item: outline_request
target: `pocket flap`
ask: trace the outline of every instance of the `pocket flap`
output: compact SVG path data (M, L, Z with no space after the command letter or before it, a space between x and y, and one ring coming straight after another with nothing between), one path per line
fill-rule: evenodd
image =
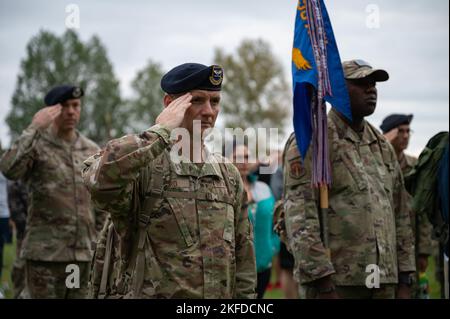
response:
M186 221L184 217L182 212L183 210L183 206L181 202L182 201L186 201L184 198L183 200L171 198L167 198L167 200L171 208L174 215L180 231L186 243L187 247L193 246L194 242L191 235Z

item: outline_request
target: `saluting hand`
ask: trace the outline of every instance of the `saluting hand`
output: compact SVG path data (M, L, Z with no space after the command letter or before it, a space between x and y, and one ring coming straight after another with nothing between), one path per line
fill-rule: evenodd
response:
M49 127L53 122L61 113L62 107L60 104L57 104L52 106L46 107L37 112L34 116L31 125L36 128L39 129L45 129Z
M166 126L171 129L179 127L183 121L186 110L193 104L191 102L192 96L190 93L188 93L172 101L161 113L156 120L156 124L161 124Z
M390 131L385 133L384 136L388 141L388 142L392 143L397 137L399 132L398 128L395 128L391 130Z

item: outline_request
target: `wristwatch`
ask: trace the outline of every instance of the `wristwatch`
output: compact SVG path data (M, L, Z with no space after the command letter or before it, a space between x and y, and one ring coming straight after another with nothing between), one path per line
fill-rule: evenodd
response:
M413 279L411 273L399 273L399 274L398 278L399 284L403 284L409 286L411 286L413 283Z

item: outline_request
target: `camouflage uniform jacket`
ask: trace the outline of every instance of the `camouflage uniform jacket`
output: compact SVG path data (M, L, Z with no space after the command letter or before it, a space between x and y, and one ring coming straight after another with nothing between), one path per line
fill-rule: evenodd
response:
M321 241L318 208L318 192L311 187L311 172L312 168L311 151L303 162L300 157L293 134L286 144L284 159L285 198L284 198L286 225L289 246L295 257L296 263L294 271L301 284L306 284L323 277L333 274L332 279L336 285L350 286L355 285L364 286L367 275L365 271L368 264L377 264L380 269L380 283L398 283L398 272L415 271L414 246L403 180L399 165L392 147L373 126L365 122L362 137L352 130L332 109L328 118L328 131L330 158L332 170L332 185L329 191L329 211L326 220L329 232L330 259Z
M3 156L0 163L0 168L6 177L12 180L22 179L26 182L29 193L27 228L21 252L21 257L29 260L56 262L77 261L90 261L92 257L91 242L95 240L96 230L95 225L96 217L90 206L90 195L83 182L81 175L81 170L83 161L100 149L96 144L77 132L77 140L71 144L63 141L53 133L51 127L45 130L38 130L30 126L22 134L9 150Z
M398 159L400 167L404 176L406 176L412 169L417 163L418 159L415 157L402 153L402 156Z
M408 202L410 205L411 223L413 231L415 237L416 255L431 255L433 251L432 232L432 226L427 217L422 214L416 214L412 209L412 198L410 195ZM418 159L415 157L402 153L402 155L399 159L399 163L404 177L405 176L408 175L417 163Z
M8 204L11 216L14 223L19 224L25 224L27 217L28 202L28 198L26 186L22 181L18 180L14 181L8 181Z
M144 247L145 253L145 265L141 290L131 297L146 298L254 298L254 291L256 284L256 269L253 242L253 235L248 217L242 181L236 168L230 163L226 163L228 177L223 176L216 157L211 157L201 166L187 162L176 163L171 160L169 154L172 144L170 140L170 130L161 125L156 125L139 135L130 135L109 142L103 151L87 160L83 176L91 192L93 201L98 208L110 212L116 231L123 242L127 242L126 238L136 232L137 221L144 210L148 215L150 220L144 229L146 236ZM155 163L163 163L166 185L165 190L150 209L146 204L146 195L152 191ZM139 241L135 238L127 241L132 243L129 251L135 251ZM227 196L226 178L232 183L232 192ZM130 275L131 280L136 279L138 270L134 269ZM129 256L126 252L121 256Z

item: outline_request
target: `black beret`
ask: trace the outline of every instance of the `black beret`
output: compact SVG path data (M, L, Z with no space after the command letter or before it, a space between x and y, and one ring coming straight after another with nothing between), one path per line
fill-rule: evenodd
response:
M69 85L61 85L53 88L45 95L44 101L47 106L51 106L65 101L71 99L79 99L84 95L84 91L80 87Z
M163 91L169 94L177 94L184 93L195 90L220 91L223 78L223 68L217 65L207 66L195 63L185 63L174 68L164 75L161 80L161 87Z
M412 114L408 115L402 114L392 114L384 119L380 127L383 133L386 133L395 128L401 125L408 124L410 124L413 118Z

